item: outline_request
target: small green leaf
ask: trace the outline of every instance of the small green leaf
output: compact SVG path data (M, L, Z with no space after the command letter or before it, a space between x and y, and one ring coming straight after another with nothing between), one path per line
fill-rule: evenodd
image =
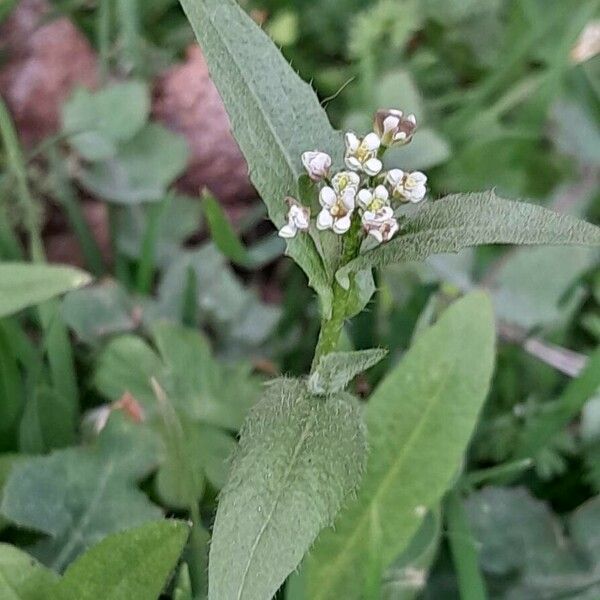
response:
M220 93L231 120L233 133L248 163L251 180L268 208L269 217L279 229L284 224L287 210L284 200L286 196L299 197L298 181L303 172L300 155L307 150L320 149L335 157L342 154L342 137L331 127L325 112L312 88L299 78L270 39L233 0L180 0L200 44L214 82ZM327 272L311 236L297 236L288 242L287 253L300 265L307 275L310 283L319 294L326 314L331 310L331 287Z
M333 352L322 357L315 371L311 375L308 382L309 391L314 394L330 394L344 389L355 376L367 370L382 360L388 352L384 349L370 349L361 351L345 352Z
M109 536L89 550L68 567L52 598L59 600L151 600L157 600L176 564L189 536L189 524L171 519L150 523Z
M221 494L210 552L209 583L209 599L235 598L242 600L270 600L289 573L295 569L321 529L331 524L345 499L357 486L362 475L366 452L361 416L351 397L341 394L324 399L311 396L302 381L282 379L270 384L263 400L253 408L242 430L239 445L233 461L228 482Z
M0 597L4 600L48 600L50 591L59 578L55 573L47 569L36 561L29 555L15 547L8 544L0 544Z
M75 268L37 264L2 262L0 266L0 317L8 315L33 305L39 304L54 297L87 284L92 280L89 275Z
M65 133L70 134L70 142L80 155L87 160L92 161L104 160L112 157L117 153L119 144L130 139L143 127L148 118L150 110L150 98L147 86L143 82L130 81L109 86L97 92L92 92L79 88L65 104L63 110L63 126Z
M45 538L35 544L31 549L32 554L56 570L61 570L91 545L111 533L161 517L161 510L152 504L136 487L136 482L147 476L157 465L157 450L154 438L149 432L124 420L123 416L115 414L110 419L106 428L92 446L56 451L47 456L33 457L18 463L13 468L5 485L0 512L11 521L19 526L47 534Z
M327 600L340 597L349 600L360 597L369 567L376 557L381 573L402 552L418 529L426 511L438 503L456 473L488 390L493 367L495 329L491 303L483 293L473 293L451 306L434 326L422 333L400 363L375 390L367 405L366 415L370 452L366 475L356 500L336 520L335 529L323 532L308 560L309 595L310 600ZM365 548L364 540L371 540L375 548L371 553Z
M112 157L101 162L96 162L81 170L79 176L81 183L91 192L101 199L122 204L136 204L141 202L158 201L164 197L168 187L186 166L188 151L185 139L158 124L152 123L147 125L132 138L120 145L117 153Z
M349 274L371 266L383 266L390 263L423 260L432 254L456 252L465 247L488 244L561 245L583 245L600 246L600 228L570 216L558 213L537 205L498 198L493 192L452 195L423 206L415 215L407 218L401 225L401 233L391 241L361 255L339 270L335 276L346 289L349 284Z

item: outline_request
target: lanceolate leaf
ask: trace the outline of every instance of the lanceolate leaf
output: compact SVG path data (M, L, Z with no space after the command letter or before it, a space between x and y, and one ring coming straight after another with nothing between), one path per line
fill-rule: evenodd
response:
M298 181L302 172L301 155L305 150L319 149L336 156L341 154L341 136L333 130L314 92L292 69L269 38L233 0L180 0L191 23L230 117L234 134L248 163L252 182L267 205L270 219L280 228L285 222L286 206L283 199L287 196L298 196ZM305 271L313 287L319 292L327 313L331 302L325 267L310 236L298 236L289 242L287 251Z
M75 268L37 264L4 262L0 264L0 318L33 305L38 304L71 290L87 284L91 279L89 275Z
M366 414L370 452L366 475L356 500L337 519L334 530L324 531L308 561L309 590L308 597L314 600L341 598L352 600L360 597L367 569L376 563L382 573L403 550L417 530L425 513L439 501L457 470L488 390L493 366L494 344L494 325L492 308L489 299L481 293L473 293L450 307L435 325L420 335L404 358L375 391L368 404ZM369 557L368 547L375 549Z
M344 389L355 376L377 364L386 356L387 350L379 348L349 352L333 352L322 357L317 368L309 379L308 386L311 392L315 394L324 394L333 393Z
M230 599L245 600L270 600L289 573L295 569L321 529L331 524L347 495L357 487L363 472L366 450L361 416L351 397L342 393L325 399L309 395L302 381L281 379L268 386L265 398L252 411L242 431L239 446L232 464L229 480L222 493L215 523L209 563L209 599L214 600Z
M150 523L109 536L99 543L70 565L51 599L55 600L123 600L153 600L158 598L175 566L187 540L189 532L189 525L181 521L165 520Z
M432 254L454 252L466 247L488 244L513 244L536 245L544 244L600 246L600 228L570 216L557 213L543 207L523 202L511 201L497 197L493 192L451 195L425 206L414 216L409 218L402 224L401 233L393 240L359 256L337 272L336 277L342 286L349 286L349 274L371 266L383 266L389 263L423 260Z

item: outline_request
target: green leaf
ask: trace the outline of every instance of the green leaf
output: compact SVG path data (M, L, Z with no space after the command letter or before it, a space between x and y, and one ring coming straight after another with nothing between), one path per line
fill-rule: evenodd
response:
M321 529L331 524L345 499L358 485L363 471L366 449L360 413L352 398L341 394L324 399L311 396L301 381L282 379L269 384L264 399L254 407L243 428L227 484L222 492L215 522L209 565L209 599L236 598L243 600L270 600L291 571L295 569Z
M349 274L371 266L383 266L390 263L423 260L432 254L456 252L466 247L488 244L565 245L583 245L600 246L600 228L570 216L557 213L543 207L527 203L507 200L498 197L492 192L451 195L437 201L426 204L414 215L402 222L400 234L391 241L361 255L340 269L335 276L346 289L349 284Z
M260 392L260 380L252 375L246 365L228 365L219 363L213 358L207 340L199 331L161 321L153 327L153 335L161 357L140 338L127 334L111 341L100 356L94 379L96 387L107 398L114 401L120 399L125 392L129 392L142 404L149 415L156 414L156 399L150 381L153 376L172 400L175 408L193 420L234 430L239 428L249 408L256 400Z
M58 600L147 600L157 600L176 564L189 535L189 524L171 519L150 523L109 536L91 549L69 566L55 592L54 597Z
M0 266L0 317L8 315L33 305L39 304L54 297L87 284L92 280L89 275L75 268L58 266L52 266L37 264L2 262Z
M70 135L70 142L79 154L84 158L91 161L105 160L117 154L119 144L132 138L146 123L150 110L150 98L147 86L143 82L130 81L108 86L94 93L84 89L78 89L66 103L63 108L63 131Z
M322 357L315 371L311 375L308 382L308 387L310 392L317 395L334 393L344 389L352 380L355 376L367 370L382 360L388 352L384 349L370 349L361 351L345 352L333 352Z
M167 188L183 170L187 164L188 150L185 139L158 124L152 123L147 125L132 138L120 145L117 154L109 159L91 164L79 172L80 181L90 192L107 201L123 204L134 204L142 202L157 201L165 196Z
M103 338L118 333L134 330L138 324L135 314L135 305L132 299L119 283L107 281L100 284L91 286L68 293L62 301L61 312L62 317L67 326L73 330L79 340L91 345L96 344Z
M437 504L457 471L488 390L493 367L495 326L490 301L483 293L473 293L451 306L434 326L422 333L400 363L376 389L367 405L366 416L370 451L367 472L356 500L341 514L332 531L323 532L309 558L309 599L317 600L341 597L349 600L360 597L368 566L374 558L365 554L364 540L370 540L369 547L374 549L381 572L398 556L418 529L426 510Z
M4 600L47 600L49 592L58 579L57 575L40 564L26 553L11 545L0 543L0 597Z
M215 84L219 91L229 115L234 135L248 163L252 182L268 207L269 216L279 229L284 223L287 210L284 200L286 196L299 197L298 181L303 172L300 155L307 150L319 149L333 156L342 156L342 137L333 130L317 97L309 85L302 81L289 65L269 38L233 0L180 0L201 46ZM287 252L304 270L312 287L319 293L326 315L331 310L331 290L325 267L310 236L297 236L288 242Z
M49 535L31 547L32 554L56 570L60 570L94 543L111 533L161 517L161 510L152 504L136 487L136 482L147 476L157 465L157 449L153 438L147 431L128 422L120 415L113 415L98 440L92 446L56 451L47 456L34 457L19 463L13 468L5 485L0 512L16 525Z

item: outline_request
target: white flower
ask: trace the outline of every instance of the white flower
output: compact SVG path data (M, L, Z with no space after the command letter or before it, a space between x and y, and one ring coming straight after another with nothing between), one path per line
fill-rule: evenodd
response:
M390 240L399 229L398 223L394 216L392 208L384 206L375 211L365 211L362 216L362 223L364 228L368 235L372 236L378 243L386 242Z
M377 175L383 169L383 164L377 157L377 153L381 143L379 136L375 133L370 133L361 140L353 132L348 132L345 137L346 149L345 160L346 166L350 169L357 171L362 171L371 176Z
M289 205L289 209L287 217L288 221L278 232L279 236L287 239L295 237L297 231L305 231L309 229L310 210L309 208L301 205L291 197L286 199Z
M357 191L357 187L360 179L356 173L348 172L340 172L332 179L332 187L326 186L321 189L319 199L322 209L317 218L317 228L320 230L332 229L336 234L344 234L350 227L352 214L355 208L355 199Z
M417 125L415 114L409 114L405 116L402 111L394 109L381 109L376 112L374 122L374 129L380 138L383 146L389 147L402 144L406 144L411 141Z
M372 212L376 211L384 206L389 206L389 193L387 189L384 185L378 185L374 190L366 189L361 189L358 193L357 198L357 202L360 207L364 209Z
M426 194L426 185L427 179L426 175L419 171L409 172L405 172L400 169L393 169L388 172L386 180L391 188L392 194L395 198L399 198L413 203L417 203L423 200Z
M312 181L319 181L328 176L332 161L331 157L326 153L318 151L310 151L302 153L302 163Z

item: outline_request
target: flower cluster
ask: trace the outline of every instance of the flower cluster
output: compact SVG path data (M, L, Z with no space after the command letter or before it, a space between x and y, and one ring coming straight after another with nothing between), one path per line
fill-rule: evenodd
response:
M417 203L425 199L427 177L419 171L411 172L395 169L383 172L382 156L388 147L403 145L410 142L416 129L416 120L414 114L404 115L402 111L391 109L377 111L374 121L374 131L361 138L351 131L345 134L346 149L344 159L346 170L331 174L332 159L327 153L315 150L303 153L302 162L310 179L320 185L319 194L320 210L316 219L316 229L321 230L330 230L337 234L345 234L360 218L361 230L377 243L388 242L400 228L395 215L395 208L402 203ZM310 207L301 204L293 198L286 198L289 208L286 223L278 233L282 238L292 238L300 231L307 231L310 226Z

